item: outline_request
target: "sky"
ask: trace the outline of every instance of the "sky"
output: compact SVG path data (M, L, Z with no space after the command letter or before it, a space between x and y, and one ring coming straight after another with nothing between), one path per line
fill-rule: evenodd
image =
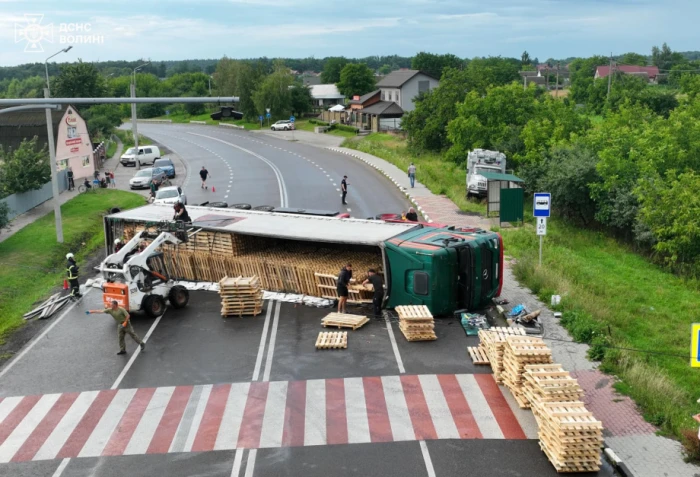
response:
M418 52L451 53L460 57L493 56L519 57L526 50L539 59L616 54L632 51L649 55L652 47L667 42L674 51L700 50L700 30L696 27L700 13L700 0L359 0L74 0L67 2L52 0L0 0L0 66L45 61L47 57L71 44L74 48L54 61L166 60L267 57L310 57L343 56L355 58L379 55L413 56Z

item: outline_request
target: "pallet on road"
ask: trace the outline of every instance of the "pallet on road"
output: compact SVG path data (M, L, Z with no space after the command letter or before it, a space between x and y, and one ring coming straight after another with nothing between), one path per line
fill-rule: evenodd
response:
M262 313L263 299L263 294L258 276L246 277L239 276L235 278L225 276L219 283L222 307L221 312L221 316L236 316L240 317L246 315L256 316Z
M347 349L347 332L320 332L316 341L315 345L317 349Z
M490 364L490 362L484 348L480 346L478 347L468 347L467 349L470 356L474 365L486 365Z
M503 364L503 358L506 336L525 336L525 329L518 327L493 327L491 328L477 331L480 341L480 345L484 348L491 365L495 378L498 383L502 382Z
M544 343L543 338L527 336L507 336L506 340L503 358L503 383L508 387L521 408L530 408L529 402L523 389L525 368L528 365L539 365L552 363L552 354L551 349Z
M331 326L341 328L350 328L355 330L361 327L369 321L369 320L366 316L341 313L335 313L335 312L328 315L322 319L322 324L325 328Z
M419 305L408 305L406 306L397 306L395 309L399 317L399 328L407 341L427 341L436 340L437 336L434 332L434 319L427 306Z

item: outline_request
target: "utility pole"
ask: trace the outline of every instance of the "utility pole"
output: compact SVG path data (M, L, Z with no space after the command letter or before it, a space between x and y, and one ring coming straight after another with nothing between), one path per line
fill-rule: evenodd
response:
M560 63L557 63L557 67L556 82L555 89L557 98L559 97L558 92L558 85L559 75Z
M138 165L138 153L139 141L137 129L137 112L136 103L132 103L132 132L134 139L134 146L135 150L136 162ZM149 65L151 63L150 61L139 66L133 70L133 81L131 87L131 97L136 99L136 72L145 66Z
M57 175L55 144L51 108L46 108L47 133L47 137L49 149L52 190L55 219L57 242L64 243L61 211L59 200L59 191ZM50 97L49 89L45 87L44 92L45 99Z
M607 96L606 100L609 100L609 98L611 90L612 79L613 73L613 58L612 53L611 51L609 68L608 83Z

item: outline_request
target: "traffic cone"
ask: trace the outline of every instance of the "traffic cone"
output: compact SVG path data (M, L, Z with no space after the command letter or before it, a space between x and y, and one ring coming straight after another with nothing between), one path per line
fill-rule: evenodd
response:
M63 290L68 290L69 288L68 282L65 278L63 284Z
M213 185L212 190L212 192L215 192L215 188Z

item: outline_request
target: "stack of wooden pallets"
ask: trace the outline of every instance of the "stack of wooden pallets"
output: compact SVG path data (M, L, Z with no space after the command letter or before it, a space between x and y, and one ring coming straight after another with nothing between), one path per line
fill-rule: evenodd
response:
M320 332L315 345L317 349L347 349L347 332Z
M526 399L529 403L535 417L539 422L543 414L543 404L551 402L579 402L583 397L584 393L577 380L570 375L560 364L536 364L525 366L523 377L524 381L522 388Z
M558 472L595 472L599 470L601 461L600 450L603 443L602 424L587 410L582 402L547 402L542 404L542 413L539 419L539 430L540 446Z
M519 406L522 408L529 408L529 403L523 391L525 366L536 364L547 364L552 363L552 355L551 350L544 342L542 338L529 336L507 336L503 357L503 382L510 390Z
M240 277L234 278L224 277L219 283L220 289L219 294L221 295L222 303L221 316L238 316L249 315L256 316L262 312L263 298L263 294L258 277Z
M337 313L333 312L322 319L322 326L327 327L350 328L355 330L361 327L369 321L369 320L366 316L342 313Z
M492 327L492 328L478 331L480 342L479 347L483 349L491 365L494 374L494 378L498 383L502 382L503 362L503 356L506 339L507 336L525 336L525 329L517 327Z
M399 317L399 327L405 337L409 341L425 341L438 339L434 331L434 319L427 306L410 305L406 306L397 306L395 309Z

